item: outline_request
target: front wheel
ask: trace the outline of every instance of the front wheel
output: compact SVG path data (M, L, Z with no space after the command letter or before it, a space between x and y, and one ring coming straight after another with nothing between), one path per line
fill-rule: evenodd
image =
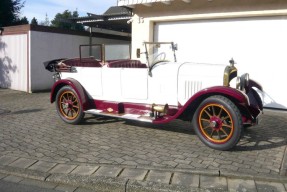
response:
M222 96L213 96L206 99L200 104L195 113L193 119L193 126L196 133L202 142L206 145L214 149L219 150L228 150L232 148L237 144L241 137L243 130L243 125L241 115L239 110L234 103L227 98Z
M56 98L56 105L57 111L62 120L70 124L76 124L80 123L83 119L84 117L84 113L78 96L74 89L69 86L63 86L58 92Z

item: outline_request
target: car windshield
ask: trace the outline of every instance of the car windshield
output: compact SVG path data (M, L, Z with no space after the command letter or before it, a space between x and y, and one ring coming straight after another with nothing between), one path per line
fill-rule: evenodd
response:
M176 45L172 42L156 42L158 43L152 42L145 42L146 56L147 61L150 67L158 63L163 62L171 61L176 62L176 54L175 56Z
M86 58L92 58L99 61L115 60L126 59L130 59L130 45L124 44L110 44L106 45L100 44L93 44L91 45L80 45L80 57L81 59Z

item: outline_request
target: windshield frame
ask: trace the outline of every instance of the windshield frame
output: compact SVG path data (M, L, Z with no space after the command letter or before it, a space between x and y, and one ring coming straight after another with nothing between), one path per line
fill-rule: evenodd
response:
M102 44L83 44L85 45L80 45L79 48L79 54L80 62L83 62L83 59L88 57L83 57L84 51L86 50L83 50L83 48L88 47L89 51L89 57L87 58L93 58L94 56L92 54L92 47L99 47L100 53L99 52L100 58L99 60L102 62L105 60L105 56L104 45Z
M84 62L84 59L87 58L93 58L103 63L104 63L108 60L122 60L131 59L131 45L129 44L82 44L84 45L79 45L79 57L81 62ZM110 54L108 48L106 48L110 46L117 46L115 47L124 46L128 46L125 52L123 53L127 55L126 58L123 58L109 59L109 55L106 54ZM93 54L92 55L93 49L93 47L98 47L99 53L99 58L95 58ZM90 55L85 57L83 55Z
M158 63L154 63L154 64L150 62L150 60L149 55L150 55L148 51L148 45L166 45L170 44L171 46L171 47L173 54L174 62L177 62L176 53L175 51L177 50L177 45L173 42L144 42L145 50L145 52L144 52L146 56L147 63L150 69L152 69L152 67L156 64Z

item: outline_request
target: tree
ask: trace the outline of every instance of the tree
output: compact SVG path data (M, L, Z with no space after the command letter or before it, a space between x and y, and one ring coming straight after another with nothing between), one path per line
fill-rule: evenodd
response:
M52 26L65 29L70 29L84 31L84 26L81 24L74 23L68 20L71 18L78 18L79 16L78 12L77 10L72 12L68 10L66 10L62 13L57 13L54 19L54 20L51 21L52 25Z
M31 21L31 25L38 25L38 22L36 18L34 16L33 19Z
M9 26L14 25L20 22L20 21L24 22L25 18L20 19L19 16L21 8L25 7L24 6L24 2L22 3L21 1L23 0L0 0L0 26Z
M29 24L29 22L26 16L22 17L20 20L19 18L14 21L13 25L20 25Z

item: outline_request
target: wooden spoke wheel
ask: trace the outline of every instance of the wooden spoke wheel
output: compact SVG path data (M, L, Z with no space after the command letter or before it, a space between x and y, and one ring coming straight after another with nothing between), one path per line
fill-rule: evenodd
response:
M202 102L196 111L193 120L193 126L195 129L195 131L203 143L212 148L220 150L227 150L235 146L239 140L241 136L243 128L241 116L239 111L237 107L228 99L222 96L214 96L206 99Z
M68 123L73 124L77 124L83 119L84 115L80 101L78 96L74 89L73 89L69 86L63 86L58 92L56 98L56 103L57 111L62 120L63 120Z

